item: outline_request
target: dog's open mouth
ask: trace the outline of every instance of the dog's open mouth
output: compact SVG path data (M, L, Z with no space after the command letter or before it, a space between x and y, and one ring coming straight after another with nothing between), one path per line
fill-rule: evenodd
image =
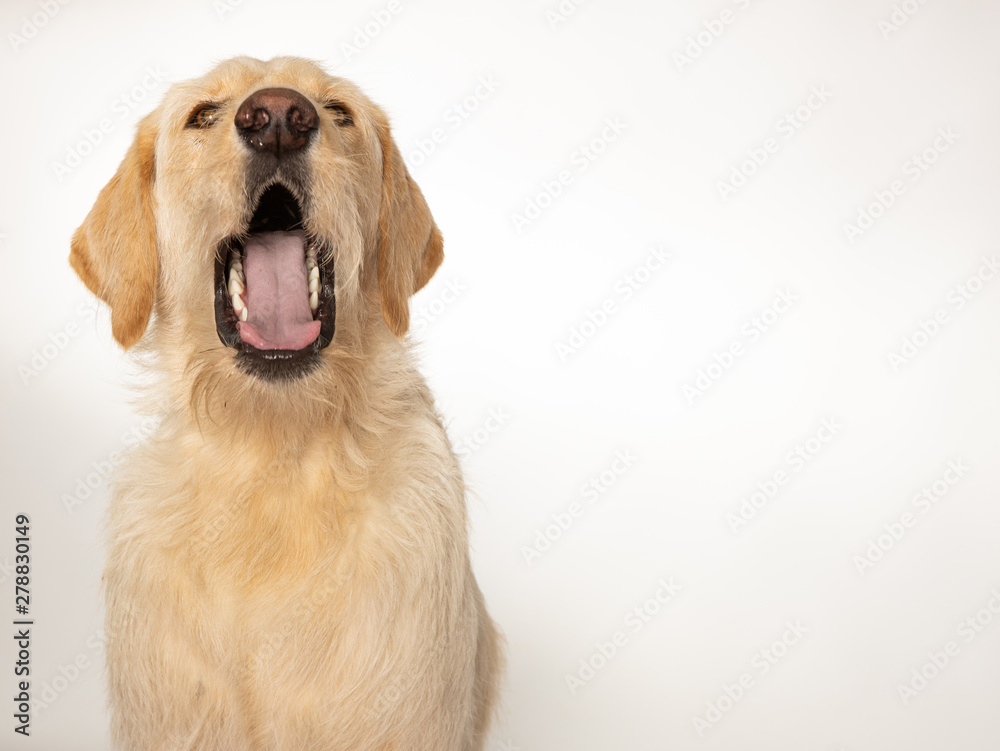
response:
M335 318L332 255L311 238L303 224L301 207L291 191L278 183L264 191L250 221L246 235L226 239L217 253L215 277L215 315L218 335L225 345L238 350L237 361L246 372L272 379L297 377L309 371L318 361L318 352L329 345L333 337Z

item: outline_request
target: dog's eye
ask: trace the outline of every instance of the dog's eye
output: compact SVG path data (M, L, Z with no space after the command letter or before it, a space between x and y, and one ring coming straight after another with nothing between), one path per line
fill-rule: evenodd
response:
M219 120L219 106L212 104L203 104L196 108L190 117L187 123L187 127L200 128L204 129L212 126Z
M354 125L354 120L349 110L341 103L334 101L330 101L324 104L325 110L332 112L338 125L345 126L350 126Z

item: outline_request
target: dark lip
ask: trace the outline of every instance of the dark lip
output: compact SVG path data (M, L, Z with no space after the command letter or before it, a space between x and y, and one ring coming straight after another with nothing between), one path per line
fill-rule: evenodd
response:
M320 271L319 305L316 319L321 321L320 333L314 342L300 350L260 350L241 340L237 326L238 319L232 307L227 290L227 270L231 252L243 249L245 234L227 238L220 243L215 255L214 284L214 310L217 334L224 345L236 351L235 359L238 367L244 373L270 381L292 380L307 375L320 364L320 352L332 342L335 330L336 303L334 289L334 274L332 252L320 242L316 247ZM258 231L304 229L297 199L283 186L276 187L288 193L295 202L296 217L291 214L275 219L275 207L283 207L283 199L276 200L272 187L262 192L253 216L248 225L247 233Z

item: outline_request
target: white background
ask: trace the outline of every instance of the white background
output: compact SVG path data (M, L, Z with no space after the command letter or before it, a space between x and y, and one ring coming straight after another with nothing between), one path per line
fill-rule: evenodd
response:
M129 405L127 361L112 342L105 310L93 318L89 295L66 264L69 238L125 152L138 118L153 107L171 82L202 74L215 61L236 54L305 56L356 82L391 113L398 141L446 237L446 263L412 304L421 361L456 445L465 445L476 572L509 647L503 710L489 749L882 751L998 748L1000 671L1000 612L999 471L1000 278L973 281L960 309L960 288L998 257L1000 6L987 0L819 0L588 1L557 19L553 2L406 0L347 4L266 0L52 3L5 0L0 16L3 93L0 239L3 514L0 518L0 621L13 621L13 515L32 518L32 687L38 700L30 740L14 735L11 703L0 707L0 748L77 751L107 748L99 589L107 463L141 424ZM0 630L0 697L13 696L11 625ZM757 483L776 491L736 529L731 524ZM806 632L762 669L791 622ZM680 590L665 606L650 600L670 577ZM778 314L767 312L780 292L795 302ZM653 248L670 255L669 263L647 269ZM95 147L86 143L104 118L111 122ZM955 643L945 668L926 663ZM877 217L860 233L848 230L863 214ZM621 631L613 658L599 653ZM524 225L530 201L545 208ZM913 501L928 486L934 505ZM525 556L548 533L547 550ZM810 460L788 460L798 446Z

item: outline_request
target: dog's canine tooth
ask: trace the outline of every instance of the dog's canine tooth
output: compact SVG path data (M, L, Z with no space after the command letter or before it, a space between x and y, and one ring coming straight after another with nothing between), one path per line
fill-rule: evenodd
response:
M246 307L245 307L239 312L239 317L241 321L246 321L248 317L248 311Z
M308 271L308 289L310 293L309 301L310 309L314 314L318 308L318 293L320 284L319 279L320 274L316 254L316 248L310 245L306 250L306 267Z
M231 297L232 305L235 311L238 315L242 314L246 310L246 306L239 293L234 293Z

